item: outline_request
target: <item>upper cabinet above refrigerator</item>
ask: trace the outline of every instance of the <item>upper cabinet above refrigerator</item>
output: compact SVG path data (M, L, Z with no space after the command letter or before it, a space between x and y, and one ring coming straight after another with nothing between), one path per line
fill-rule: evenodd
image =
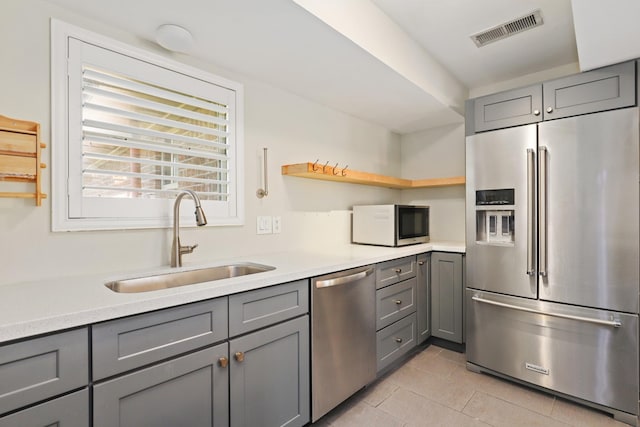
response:
M541 121L543 117L541 113L542 103L542 86L538 84L530 86L516 89L486 96L472 100L472 106L467 105L467 111L470 107L473 109L475 132L478 132L521 125L535 123Z
M480 132L573 116L633 106L636 104L635 74L635 61L630 61L533 85L468 100L466 104L466 136Z
M543 84L544 120L549 120L614 109L622 108L635 105L635 63L632 61L549 81Z

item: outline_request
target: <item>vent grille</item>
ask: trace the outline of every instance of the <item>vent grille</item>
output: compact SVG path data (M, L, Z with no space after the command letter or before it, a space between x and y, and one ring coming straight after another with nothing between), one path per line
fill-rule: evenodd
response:
M511 36L532 28L542 25L543 21L540 9L538 9L526 15L475 34L470 36L478 48L485 45Z

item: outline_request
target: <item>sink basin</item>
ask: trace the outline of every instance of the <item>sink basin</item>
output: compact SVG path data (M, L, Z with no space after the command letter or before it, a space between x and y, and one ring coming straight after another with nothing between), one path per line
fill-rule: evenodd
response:
M265 265L249 263L240 263L187 271L183 271L114 281L105 284L105 286L115 292L122 293L137 293L189 285L206 282L247 275L274 270L275 267Z

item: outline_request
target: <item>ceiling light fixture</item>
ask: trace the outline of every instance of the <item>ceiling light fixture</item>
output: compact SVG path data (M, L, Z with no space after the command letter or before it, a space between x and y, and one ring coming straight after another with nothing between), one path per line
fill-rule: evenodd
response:
M170 51L183 53L187 53L192 49L194 42L192 34L186 29L178 25L172 24L165 24L158 27L155 34L157 43L164 48Z

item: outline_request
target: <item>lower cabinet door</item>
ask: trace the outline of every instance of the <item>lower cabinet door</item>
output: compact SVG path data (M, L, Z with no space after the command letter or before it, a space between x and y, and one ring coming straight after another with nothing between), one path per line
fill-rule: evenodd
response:
M0 417L0 427L88 427L90 422L89 417L89 394L87 389L82 390L15 413L4 417Z
M309 315L301 317L234 339L230 341L230 407L231 427L270 427L285 426L292 427L303 426L310 421Z
M103 382L94 386L93 427L169 427L184 426L195 427L228 426L228 371L226 363L228 355L227 343L208 348Z
M431 257L431 286L432 308L432 336L458 343L463 343L463 256L458 253L448 253L432 252Z
M376 336L377 344L377 372L379 373L401 357L414 347L416 346L416 314L414 313L377 332Z

